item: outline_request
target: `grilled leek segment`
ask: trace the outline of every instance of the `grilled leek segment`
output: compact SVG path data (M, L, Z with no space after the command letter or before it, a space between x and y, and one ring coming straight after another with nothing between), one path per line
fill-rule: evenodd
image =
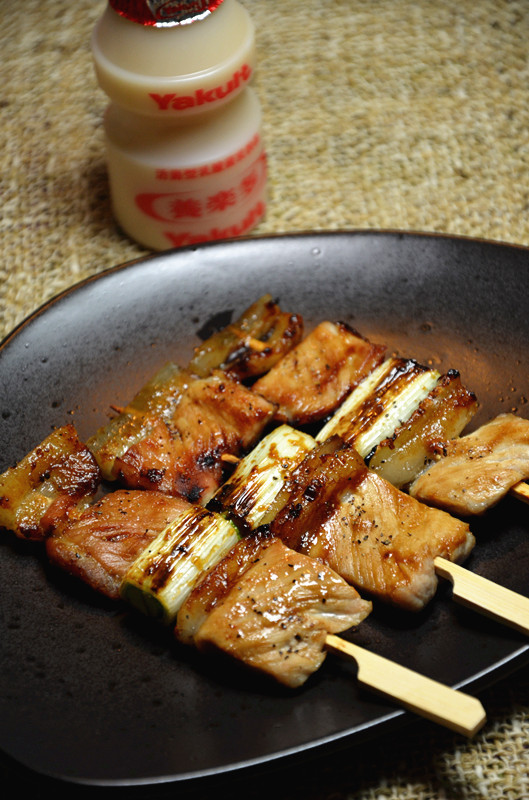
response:
M179 609L202 573L218 562L240 538L236 526L221 515L198 506L189 506L162 531L130 566L121 583L120 592L122 598L143 613L167 624L174 622Z
M269 433L240 461L230 478L220 487L210 502L209 507L221 512L234 521L238 528L245 533L255 529L266 521L273 503L291 472L313 448L316 443L312 436L288 425L283 424Z
M335 413L316 435L316 441L323 442L336 434L348 443L353 445L362 458L368 458L378 444L392 435L397 427L410 418L420 403L437 384L441 376L437 370L427 368L410 359L393 357L386 360L358 385Z
M399 489L408 485L448 440L459 435L477 409L477 399L461 383L459 373L453 370L443 375L410 359L390 358L372 372L351 394L315 438L286 424L281 425L271 432L247 455L239 462L230 479L216 492L208 507L222 513L234 521L243 535L270 523L288 500L292 473L298 466L309 465L317 447L337 439L353 446L368 466Z
M338 438L352 444L364 459L377 452L377 445L382 442L389 449L389 437L402 428L402 421L411 419L420 404L438 384L441 375L435 370L430 370L410 360L393 358L386 361L359 385L315 438L286 424L280 425L270 433L248 454L239 462L232 475L213 497L208 506L233 520L243 535L261 526L269 524L287 501L289 493L289 480L293 472L302 462L308 464L317 445Z
M190 381L189 373L172 362L168 362L140 389L127 406L123 409L104 426L99 429L86 443L93 453L101 469L104 478L111 481L115 479L113 470L116 459L120 458L132 446L148 436L154 419L169 419Z
M436 459L443 451L447 442L458 437L477 411L478 405L476 396L462 385L460 375L457 371L451 370L442 376L435 387L419 405L408 419L398 427L390 437L380 442L370 457L366 459L370 468L399 489L407 487L425 468L431 461Z

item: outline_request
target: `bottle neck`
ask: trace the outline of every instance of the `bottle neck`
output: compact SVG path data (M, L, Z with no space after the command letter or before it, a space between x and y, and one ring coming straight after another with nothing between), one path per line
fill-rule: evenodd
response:
M161 28L135 23L116 12L109 3L93 32L92 51L99 84L113 102L135 113L175 120L214 110L235 98L250 82L255 62L255 41L253 24L244 6L234 0L223 0L217 10L202 23Z

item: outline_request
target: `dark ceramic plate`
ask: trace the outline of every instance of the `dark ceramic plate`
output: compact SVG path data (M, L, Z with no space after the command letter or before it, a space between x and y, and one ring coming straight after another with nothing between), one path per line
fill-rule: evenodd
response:
M473 426L514 407L527 416L529 389L529 319L526 292L529 276L529 255L527 249L467 239L386 232L346 232L245 239L167 253L116 268L85 282L40 309L4 342L0 352L1 471L17 460L57 426L71 420L84 439L106 420L110 403L123 404L166 359L185 362L210 323L224 323L267 291L287 309L303 313L308 328L324 318L347 321L373 340L387 343L390 349L446 369L456 367L483 403ZM357 688L354 665L331 656L301 691L289 693L235 669L221 668L192 652L180 651L170 635L51 569L39 549L7 537L0 546L0 593L4 616L0 678L0 747L16 761L34 771L79 783L106 785L199 781L209 776L270 766L300 754L307 756L372 736L411 719L409 714ZM447 583L425 612L416 617L377 609L354 636L355 641L443 682L475 691L529 661L529 646L525 637L452 603ZM479 541L467 567L526 595L529 570L528 507L508 499L473 527Z

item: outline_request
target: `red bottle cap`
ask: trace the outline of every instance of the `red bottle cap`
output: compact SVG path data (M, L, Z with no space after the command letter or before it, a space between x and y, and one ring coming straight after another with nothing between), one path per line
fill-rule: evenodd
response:
M177 25L188 24L203 19L219 7L224 0L109 0L109 4L117 13L131 21L144 25L158 27L169 27Z

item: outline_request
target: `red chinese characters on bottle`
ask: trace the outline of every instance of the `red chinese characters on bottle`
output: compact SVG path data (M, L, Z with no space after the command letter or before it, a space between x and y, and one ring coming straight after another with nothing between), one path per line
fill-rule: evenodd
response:
M248 164L248 158L242 159L236 154L219 163L219 172L230 170L231 183L225 181L221 189L212 179L219 174L213 167L203 171L199 168L191 170L157 170L156 178L166 186L167 182L177 183L174 191L147 192L136 195L135 202L140 213L163 226L163 235L171 245L193 244L204 241L241 235L249 230L263 217L266 210L266 156L259 137L254 137L250 151L258 150L257 156ZM185 184L185 188L178 185Z

